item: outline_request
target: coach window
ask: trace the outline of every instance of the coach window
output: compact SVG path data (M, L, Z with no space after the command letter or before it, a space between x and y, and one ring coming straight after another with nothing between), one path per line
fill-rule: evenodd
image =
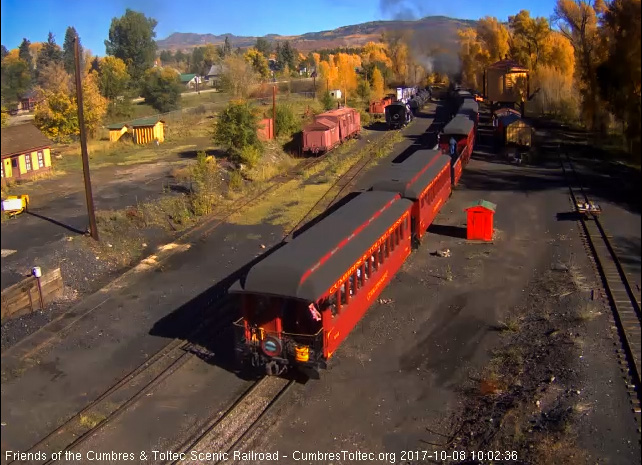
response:
M367 278L366 273L366 263L363 263L360 268L361 274L359 286L362 287L364 286L366 278Z
M378 249L378 258L377 258L379 266L384 263L384 244L382 243Z
M336 308L334 316L335 315L341 312L341 290L339 289L334 293L335 310Z

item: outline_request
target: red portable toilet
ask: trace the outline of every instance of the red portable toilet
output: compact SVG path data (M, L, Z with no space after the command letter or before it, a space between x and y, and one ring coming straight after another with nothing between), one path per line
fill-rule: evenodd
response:
M478 200L470 205L464 210L467 211L467 240L476 240L491 241L493 236L493 217L496 210L496 205L490 202L483 200Z

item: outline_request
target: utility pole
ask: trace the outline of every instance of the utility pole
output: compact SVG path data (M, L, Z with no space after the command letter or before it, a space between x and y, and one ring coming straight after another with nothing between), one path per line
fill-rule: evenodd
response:
M276 137L276 85L273 85L273 133L273 137Z
M79 46L79 39L77 35L74 40L75 70L76 91L77 99L78 117L80 132L81 151L85 189L87 207L89 220L90 232L92 238L97 241L99 240L94 207L89 168L86 133L83 110L83 100L81 76Z

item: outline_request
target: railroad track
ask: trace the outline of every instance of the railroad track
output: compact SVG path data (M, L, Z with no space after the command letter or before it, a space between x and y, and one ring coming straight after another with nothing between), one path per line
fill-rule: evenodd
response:
M195 357L203 353L199 345L189 341L206 334L216 335L230 325L235 318L230 311L230 301L225 301L218 312L212 312L212 316L206 320L184 340L178 339L171 342L104 392L89 404L31 447L25 452L44 452L46 457L51 457L53 452L74 450L130 408L140 399ZM12 461L7 464L36 463L48 465L55 462L50 459L39 462L31 462ZM230 314L229 318L218 319L221 314ZM213 328L212 321L217 320Z
M635 295L629 279L622 265L603 225L597 216L586 216L579 213L578 204L591 202L582 185L581 180L573 165L571 158L566 154L560 157L561 166L568 182L571 199L576 210L580 215L585 244L590 252L592 260L600 277L610 305L622 347L622 352L628 366L628 376L627 387L639 427L640 419L641 384L640 380L642 355L641 346L641 317L639 296Z
M196 434L183 443L178 450L182 452L183 457L167 463L174 465L198 465L205 462L216 464L229 463L234 460L233 451L241 451L245 441L248 437L259 425L268 413L294 384L295 381L277 377L267 376L254 383L231 405L220 415L213 418ZM207 458L197 455L210 452L219 452L217 457Z
M206 236L221 225L232 216L240 211L247 206L258 200L264 199L265 195L278 188L286 182L292 179L301 172L309 169L325 160L327 153L318 157L306 161L301 164L294 167L283 174L276 176L269 181L269 185L261 190L257 193L252 193L240 199L231 206L223 211L217 214L218 221L214 221L213 224L204 225L203 227L197 227L192 231L188 232L183 238L187 238L193 235Z
M294 233L302 226L322 212L326 210L336 202L338 198L366 168L368 167L375 157L378 145L375 146L362 155L342 176L337 179L292 229L285 235L286 239L291 238Z
M51 457L51 452L66 451L75 449L125 412L141 398L152 390L196 356L202 352L197 344L189 342L207 331L212 332L210 323L216 317L212 316L206 320L184 340L180 339L171 342L139 366L123 377L89 404L31 447L26 452L45 452L47 457ZM233 215L252 203L263 198L268 193L294 177L300 172L311 168L324 160L326 156L321 156L302 163L287 172L274 178L267 187L244 197L238 202L218 215L217 220L203 228L196 228L183 236L183 241L193 235L207 235ZM228 314L230 301L226 300L218 305L222 308L217 312L209 313L218 316ZM214 332L222 330L235 318L218 320ZM6 465L24 463L14 459ZM47 465L54 462L47 460L38 463ZM209 301L205 306L211 306L213 302Z

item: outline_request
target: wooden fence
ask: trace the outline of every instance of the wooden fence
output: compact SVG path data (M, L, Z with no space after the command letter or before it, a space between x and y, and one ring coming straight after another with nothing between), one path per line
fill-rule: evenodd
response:
M13 318L42 309L62 295L63 283L60 268L58 268L42 275L41 278L29 277L16 284L2 291L1 296L1 321L5 321L6 319Z

